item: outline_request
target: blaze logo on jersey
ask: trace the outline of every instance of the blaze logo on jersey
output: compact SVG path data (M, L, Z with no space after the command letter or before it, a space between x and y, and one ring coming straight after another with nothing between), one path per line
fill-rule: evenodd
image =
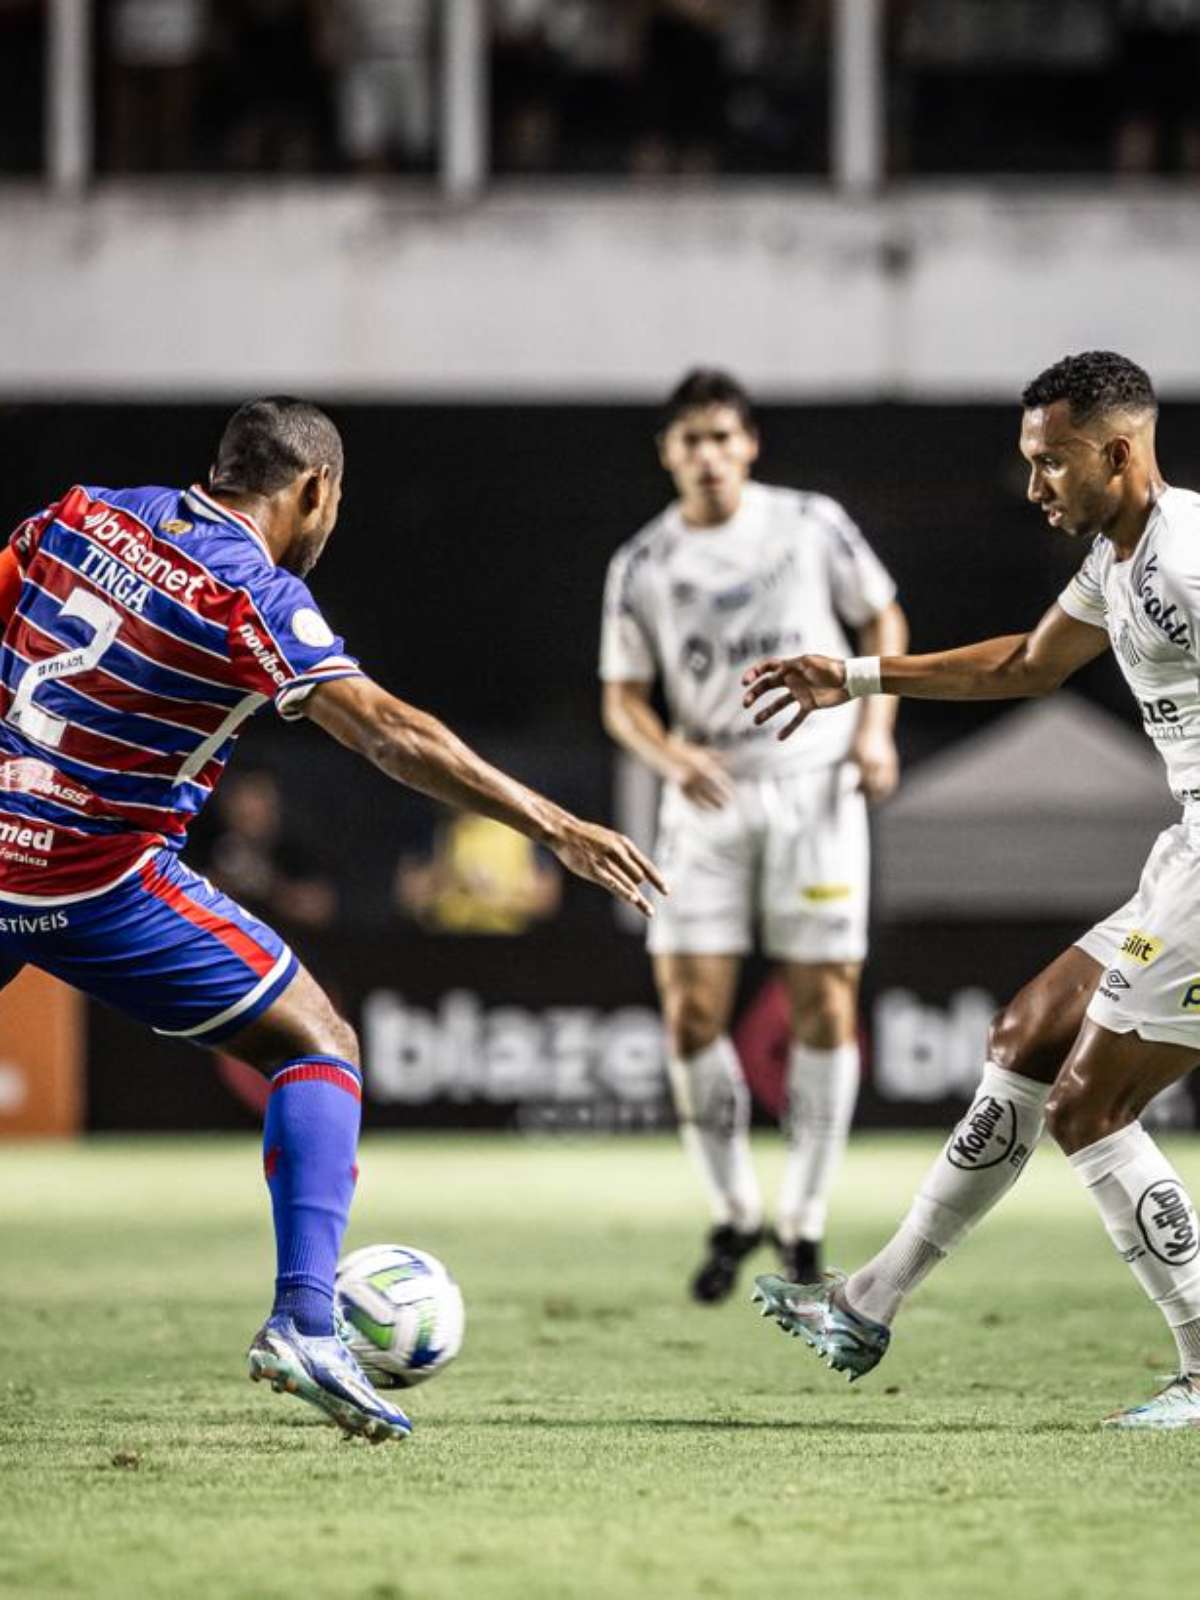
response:
M1121 954L1128 956L1144 967L1150 966L1162 952L1164 942L1139 930L1134 930L1128 934L1121 947Z

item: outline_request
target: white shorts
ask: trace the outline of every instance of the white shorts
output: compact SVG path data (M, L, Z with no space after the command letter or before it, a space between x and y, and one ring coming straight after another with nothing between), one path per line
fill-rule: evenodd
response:
M761 918L763 951L773 959L805 963L862 960L866 951L869 867L868 821L857 767L848 763L779 778L737 780L734 799L717 812L693 805L675 785L664 788L655 857L671 885L670 897L660 900L647 937L653 954L747 954L753 947L755 921Z
M1200 834L1181 822L1163 831L1153 846L1132 899L1078 940L1078 946L1105 968L1086 1013L1091 1020L1116 1033L1136 1032L1143 1040L1191 1046L1200 1058Z

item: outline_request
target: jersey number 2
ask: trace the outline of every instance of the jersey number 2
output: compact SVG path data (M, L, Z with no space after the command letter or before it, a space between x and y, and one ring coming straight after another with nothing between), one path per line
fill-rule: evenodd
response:
M47 683L60 681L93 669L114 640L123 620L122 614L89 591L76 587L68 596L59 614L61 618L78 618L94 630L92 639L84 646L71 647L26 667L5 719L37 744L58 748L68 725L66 719L37 706L33 701L38 689Z

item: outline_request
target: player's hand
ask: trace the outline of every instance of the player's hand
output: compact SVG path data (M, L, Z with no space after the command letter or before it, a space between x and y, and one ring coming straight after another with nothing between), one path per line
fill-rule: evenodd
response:
M702 809L719 811L734 797L734 783L717 755L705 748L680 741L675 747L672 768L673 779L688 800Z
M776 735L781 740L790 737L813 711L843 704L850 698L845 689L845 660L816 655L803 655L792 658L771 658L747 668L742 680L747 687L743 699L744 706L749 709L769 693L783 691L756 711L753 722L760 726L783 711L791 709L796 712Z
M647 882L663 894L670 891L655 865L626 836L601 826L571 818L560 836L546 842L563 866L576 875L601 887L632 906L648 918L654 915L653 907L641 892L641 886Z
M850 759L858 765L860 774L860 788L869 803L878 803L893 793L899 782L899 759L897 749L890 730L860 728L849 753Z

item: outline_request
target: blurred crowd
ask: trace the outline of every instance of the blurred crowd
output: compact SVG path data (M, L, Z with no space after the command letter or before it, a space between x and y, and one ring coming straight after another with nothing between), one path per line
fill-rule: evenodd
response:
M437 75L445 0L96 0L98 163L105 172L425 172L435 165L438 128ZM500 173L623 173L650 176L726 173L822 173L828 169L828 69L833 0L486 0L491 32L492 162ZM892 171L1095 171L1196 174L1200 169L1200 0L883 0L887 41L889 161ZM37 167L46 0L0 0L0 171Z

